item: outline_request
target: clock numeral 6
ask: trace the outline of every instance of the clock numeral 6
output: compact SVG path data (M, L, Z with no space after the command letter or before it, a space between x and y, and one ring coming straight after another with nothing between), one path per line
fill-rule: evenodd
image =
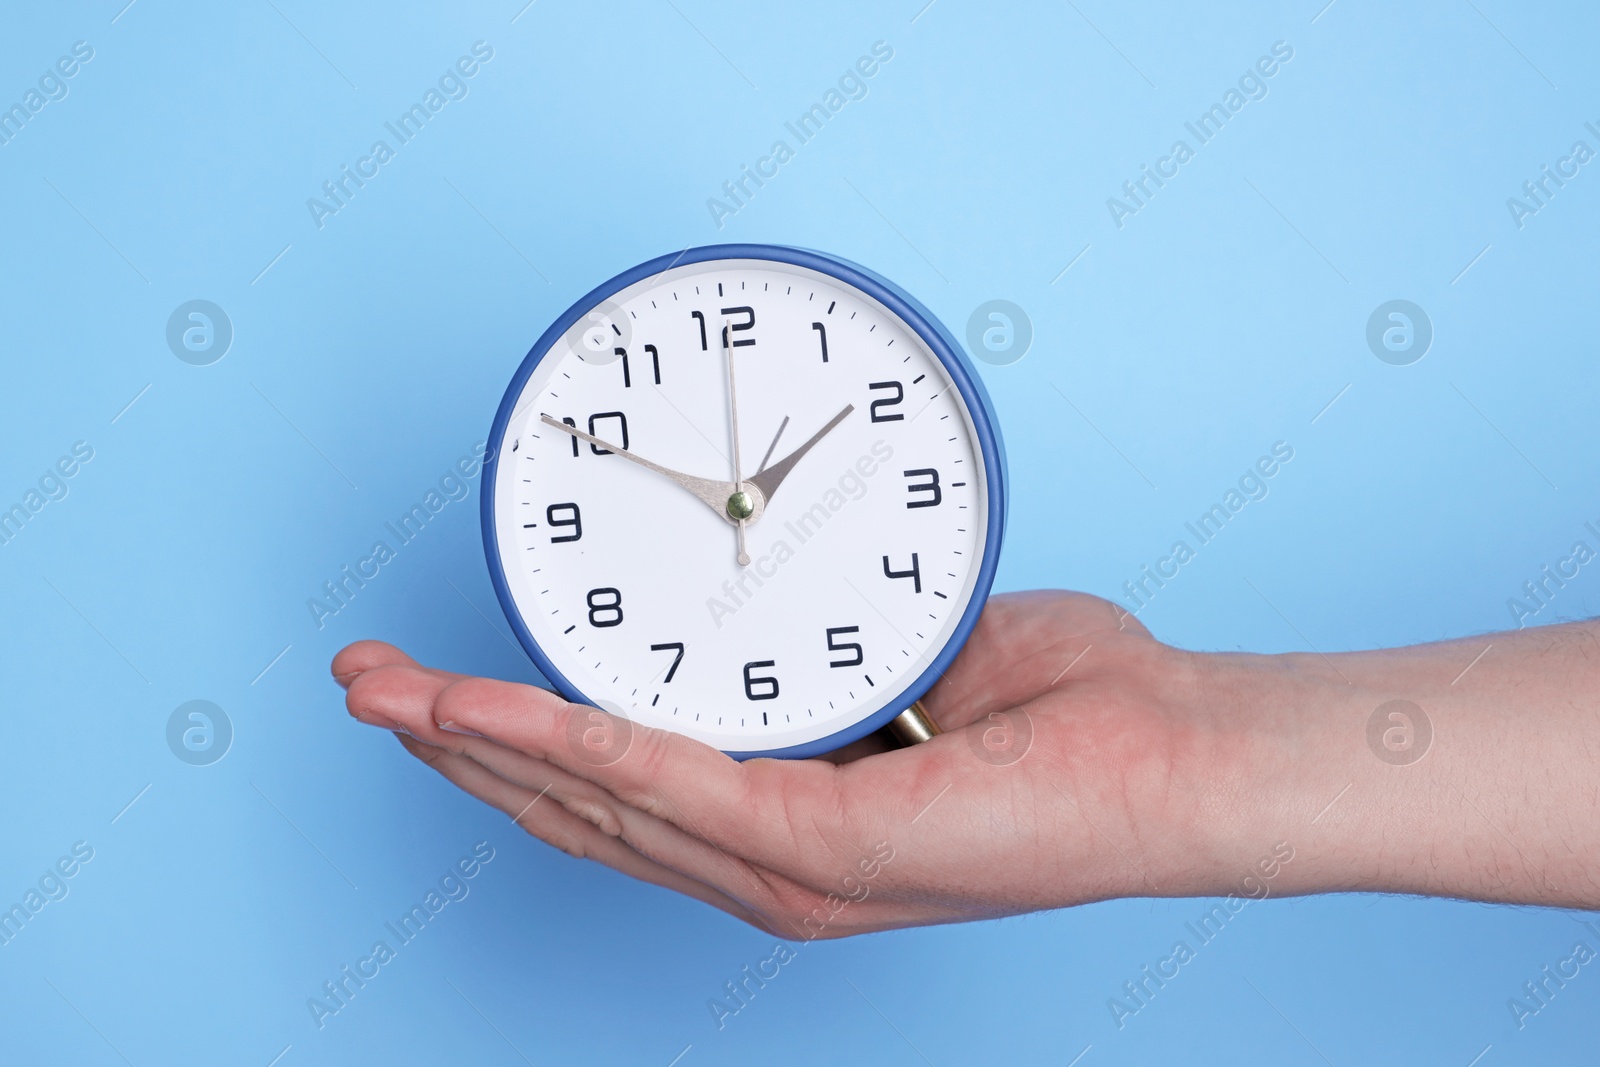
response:
M854 642L835 642L835 636L844 634L859 633L860 626L828 627L826 631L827 647L830 652L854 652L854 659L830 660L829 666L833 668L857 666L863 663L864 657L862 646Z
M903 470L903 476L909 479L920 476L925 476L931 479L925 482L910 484L907 487L908 494L931 493L930 499L908 501L906 505L908 509L931 507L939 505L942 500L942 491L940 486L938 470L930 468Z
M752 669L775 667L775 661L749 661L744 665L743 672L745 693L748 699L754 701L775 699L779 694L779 683L775 676L752 676ZM764 689L760 692L755 691L758 686Z
M893 390L893 397L880 398L871 402L870 407L871 422L903 421L904 417L903 413L880 414L880 407L886 408L896 406L902 403L904 398L904 389L901 383L897 381L869 383L869 390Z
M574 501L549 505L546 510L547 524L552 527L571 527L572 533L551 537L551 543L575 542L581 539L582 535L581 511ZM570 517L562 518L557 516L560 511L566 511Z
M588 609L588 619L591 625L598 628L607 628L620 625L624 618L621 606L622 597L619 590L613 587L601 587L589 591L586 598Z
M918 553L912 552L911 557L911 565L909 569L901 571L895 571L891 569L888 555L882 556L882 562L884 575L891 579L911 578L914 583L914 592L920 594L921 590L919 559Z

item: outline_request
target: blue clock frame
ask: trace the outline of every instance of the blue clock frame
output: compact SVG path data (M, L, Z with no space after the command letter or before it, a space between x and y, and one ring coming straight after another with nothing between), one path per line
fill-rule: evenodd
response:
M547 329L529 351L510 382L494 418L489 439L492 445L502 440L516 402L530 376L567 330L597 305L638 282L680 266L716 260L739 259L767 261L810 269L864 292L896 314L919 335L944 366L967 405L984 461L988 502L985 548L971 597L951 637L927 667L897 698L869 717L816 741L774 750L728 753L734 758L805 758L827 753L878 730L919 699L948 668L969 638L992 589L1006 524L1007 478L1004 446L986 390L955 338L925 306L887 279L866 268L835 256L794 247L753 243L699 246L644 262L609 279L578 300ZM482 471L480 511L486 558L495 593L517 639L544 677L569 701L598 706L558 670L529 631L511 595L499 554L495 517L495 487L500 453L493 446Z

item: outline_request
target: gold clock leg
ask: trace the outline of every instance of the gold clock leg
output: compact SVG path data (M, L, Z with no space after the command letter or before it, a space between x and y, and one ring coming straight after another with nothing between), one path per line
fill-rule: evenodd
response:
M917 701L895 718L888 723L885 729L904 747L927 741L942 732L927 714L920 701Z

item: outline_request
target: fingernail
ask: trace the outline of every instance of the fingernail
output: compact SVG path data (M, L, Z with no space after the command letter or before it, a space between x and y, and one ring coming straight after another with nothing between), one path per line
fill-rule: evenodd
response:
M363 724L390 730L405 729L401 725L386 717L370 711L361 711L354 713L354 718Z
M342 687L348 689L353 682L362 672L358 670L334 676L336 682Z
M481 737L482 735L474 731L458 726L452 721L447 721L438 724L439 728L444 731L456 734L475 737Z

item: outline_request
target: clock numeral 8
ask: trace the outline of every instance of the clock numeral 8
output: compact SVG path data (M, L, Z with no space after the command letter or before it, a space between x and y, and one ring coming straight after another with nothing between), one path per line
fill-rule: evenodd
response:
M779 683L775 676L752 676L752 668L767 668L775 666L775 661L768 661L753 661L745 663L743 671L745 693L748 699L754 701L775 699L779 694ZM762 692L755 691L757 686L764 687Z
M588 606L588 618L591 625L598 628L607 628L620 625L623 620L620 591L612 587L601 587L589 591L586 598ZM603 619L602 615L610 616Z

